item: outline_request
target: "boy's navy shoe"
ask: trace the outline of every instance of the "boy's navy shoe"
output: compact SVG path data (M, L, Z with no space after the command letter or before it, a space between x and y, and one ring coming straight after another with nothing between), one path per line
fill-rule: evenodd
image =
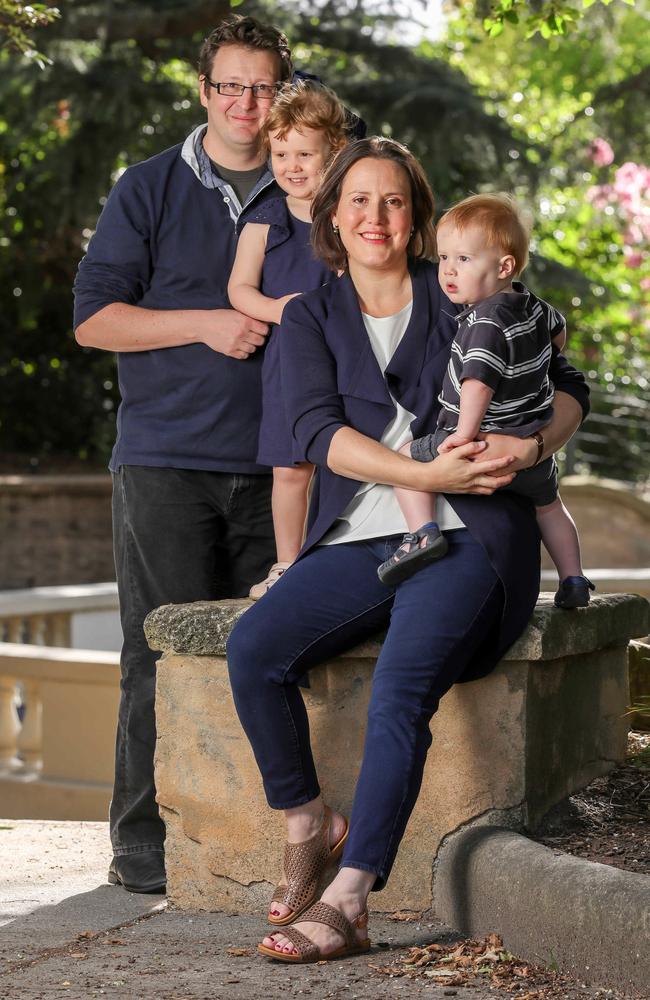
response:
M108 881L112 884L121 884L127 891L135 893L164 893L166 889L166 877L164 863L164 852L151 850L124 855L115 856L109 868Z
M596 586L584 576L569 576L562 581L556 594L555 593L554 603L556 607L569 610L587 606L590 601L590 591L594 591Z

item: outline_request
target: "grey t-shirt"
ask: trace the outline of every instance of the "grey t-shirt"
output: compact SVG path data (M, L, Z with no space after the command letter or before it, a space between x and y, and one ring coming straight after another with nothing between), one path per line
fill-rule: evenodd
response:
M233 188L241 205L243 206L256 185L267 169L266 163L251 170L243 171L229 169L218 164L214 161L210 160L211 165L214 172Z

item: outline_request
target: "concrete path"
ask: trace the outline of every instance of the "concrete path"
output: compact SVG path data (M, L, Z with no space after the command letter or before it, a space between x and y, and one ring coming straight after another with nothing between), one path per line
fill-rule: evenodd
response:
M141 1000L252 1000L269 997L309 997L313 1000L402 1000L456 998L460 1000L504 1000L512 995L492 989L436 986L425 980L394 979L375 973L368 965L385 965L410 945L450 940L449 931L435 922L401 922L372 919L373 947L372 954L330 964L295 967L268 962L256 956L255 947L266 927L261 918L217 913L167 911L163 896L137 896L103 883L110 859L107 824L0 820L0 997L4 1000L43 1000L61 996L78 1000L100 997ZM594 998L613 994L585 988L572 995Z

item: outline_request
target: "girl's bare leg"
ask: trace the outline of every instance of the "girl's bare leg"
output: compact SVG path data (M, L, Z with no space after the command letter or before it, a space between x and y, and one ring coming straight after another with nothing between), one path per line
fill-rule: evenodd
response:
M308 491L313 472L313 465L302 462L299 466L273 468L272 510L278 562L289 563L294 561L303 543L308 504Z

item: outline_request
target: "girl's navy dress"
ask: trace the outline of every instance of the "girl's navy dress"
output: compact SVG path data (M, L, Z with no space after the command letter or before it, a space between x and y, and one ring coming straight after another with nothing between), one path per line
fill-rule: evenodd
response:
M333 275L324 263L315 258L310 242L311 223L300 221L289 212L284 196L268 200L257 212L247 218L247 222L269 225L260 291L267 297L280 298L288 294L314 290L329 281ZM288 467L305 460L304 454L298 454L285 411L281 382L279 345L283 327L275 325L272 329L265 348L262 372L263 408L257 460L260 464L278 467Z

